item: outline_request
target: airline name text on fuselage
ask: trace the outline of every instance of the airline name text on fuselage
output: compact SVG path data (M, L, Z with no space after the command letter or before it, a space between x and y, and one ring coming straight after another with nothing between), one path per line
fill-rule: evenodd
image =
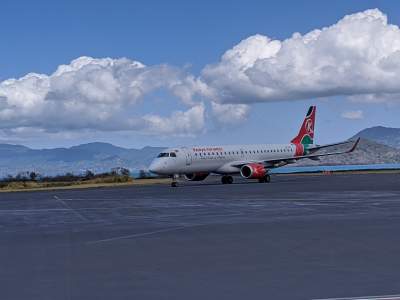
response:
M194 150L192 151L197 152L204 152L217 151L221 151L222 153L223 149L222 147L202 147L200 148L196 147L192 149Z

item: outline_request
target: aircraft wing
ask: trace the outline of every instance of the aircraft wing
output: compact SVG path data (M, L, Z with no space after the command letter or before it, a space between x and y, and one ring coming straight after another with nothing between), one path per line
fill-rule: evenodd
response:
M311 159L316 159L320 157L327 156L344 154L353 152L356 148L360 140L360 138L358 138L354 143L351 148L345 151L341 151L331 152L320 154L311 154L299 156L295 156L288 158L286 158L270 160L263 161L264 164L273 164L286 163L291 163L291 162L306 158Z
M272 160L254 161L242 162L234 164L233 166L238 167L240 167L246 164L251 163L256 163L263 164L268 168L274 168L286 165L287 164L296 162L298 160L307 158L310 159L317 159L320 157L327 156L344 154L353 152L356 148L360 140L360 138L358 138L354 143L351 148L345 151L330 152L326 153L318 154L312 154L297 156L281 158L277 158ZM349 142L342 142L344 143L331 144L330 146L344 144ZM327 145L324 145L323 148L328 147Z
M354 141L346 141L342 142L335 143L320 145L316 145L313 147L308 150L310 150L314 152L315 151L325 148L335 146L347 144L352 142Z

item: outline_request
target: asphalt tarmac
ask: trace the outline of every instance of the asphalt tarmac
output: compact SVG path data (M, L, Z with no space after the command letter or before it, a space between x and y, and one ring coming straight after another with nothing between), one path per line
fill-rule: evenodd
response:
M400 294L400 174L370 174L366 175L289 176L273 176L271 183L246 182L235 178L237 184L223 185L213 178L200 183L184 183L177 188L162 185L20 193L0 193L0 299L52 299L246 299L315 299Z

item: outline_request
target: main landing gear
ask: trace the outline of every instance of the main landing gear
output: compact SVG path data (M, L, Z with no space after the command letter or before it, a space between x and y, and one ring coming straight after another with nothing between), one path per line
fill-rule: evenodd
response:
M178 185L177 178L178 180L179 175L176 175L176 174L172 176L171 188L172 187L177 187Z
M272 180L271 179L269 174L266 174L264 177L259 179L259 182L262 183L268 183Z
M233 177L231 176L226 175L222 176L221 180L222 184L232 184L233 182Z

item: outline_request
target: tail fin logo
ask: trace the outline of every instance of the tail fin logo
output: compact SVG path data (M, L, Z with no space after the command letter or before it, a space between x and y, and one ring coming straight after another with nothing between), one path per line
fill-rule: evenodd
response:
M306 145L313 144L314 134L315 115L316 113L316 106L311 106L308 111L300 129L298 134L291 142L291 143L296 144L301 144Z
M312 134L314 133L313 126L313 120L311 119L306 119L305 127L306 131L308 134Z

